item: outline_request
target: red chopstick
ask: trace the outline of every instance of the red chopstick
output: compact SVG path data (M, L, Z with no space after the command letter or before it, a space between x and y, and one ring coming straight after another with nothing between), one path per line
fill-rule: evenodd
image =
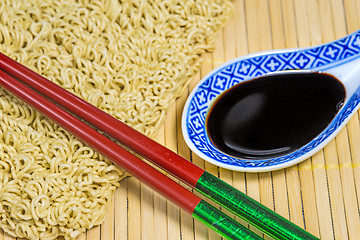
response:
M125 169L132 175L141 179L155 189L161 192L165 192L169 195L167 197L189 212L193 212L195 207L201 199L147 164L106 137L101 134L63 109L55 104L49 101L9 75L0 70L0 85L36 109L40 112L54 121L73 134L88 145L96 149L108 158L113 160L117 164Z
M195 186L199 178L205 171L200 168L141 133L123 123L80 98L67 91L43 77L8 57L0 53L0 68L26 84L48 98L62 106L86 121L98 129L103 131L134 151L143 156L175 176L189 184L191 186Z
M58 124L88 145L93 148L106 157L155 190L191 214L196 218L221 235L226 238L233 239L260 239L259 236L253 233L248 229L243 226L194 194L146 163L94 129L40 94L2 70L0 70L0 86L13 94Z
M318 239L287 220L235 188L217 178L168 149L158 143L76 96L6 56L0 53L0 67L4 72L0 75L2 86L17 91L11 82L16 80L9 80L4 71L14 77L90 124L117 140L122 144L139 154L187 184L196 190L260 229L276 239ZM92 137L104 148L104 154L132 174L161 192L170 199L193 214L197 217L202 201L196 205L199 199L184 192L183 187L175 187L162 177L149 168L140 159L134 160L134 157L127 159L128 155L117 149L112 143L110 148L109 139L104 141L102 137L97 137L95 129ZM76 118L63 119L66 111L51 117L65 122L58 124L75 134L85 134L78 137L85 142L88 134L79 128L80 122L74 126L69 126ZM48 99L33 97L35 102L31 103L30 93L22 93L21 89L20 94L29 104L35 106ZM247 229L243 229L235 223L238 228L237 233L245 233L252 238L256 238ZM52 107L45 107L42 111L47 110L53 115ZM121 156L117 156L116 151L122 152ZM94 147L94 143L90 141L89 145ZM104 145L103 141L109 143Z

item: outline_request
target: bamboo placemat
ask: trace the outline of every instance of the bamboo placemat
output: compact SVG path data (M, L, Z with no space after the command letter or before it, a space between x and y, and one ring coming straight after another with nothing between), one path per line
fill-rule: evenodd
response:
M328 42L342 37L360 28L360 0L234 0L234 13L227 25L217 39L215 51L211 54L204 54L205 60L199 72L190 84L187 93L177 100L170 110L156 140L261 202L290 220L322 239L360 239L360 122L359 115L355 114L345 128L326 147L311 158L295 166L282 170L260 174L236 172L220 168L205 162L190 151L183 140L181 130L181 115L187 95L201 78L218 65L233 58L249 53L273 49L304 47ZM112 206L109 210L104 223L79 236L77 240L109 240L114 239L119 240L128 239L132 240L159 239L177 240L182 239L221 239L218 235L209 230L190 216L133 178L127 178L116 191ZM0 239L14 239L2 232Z

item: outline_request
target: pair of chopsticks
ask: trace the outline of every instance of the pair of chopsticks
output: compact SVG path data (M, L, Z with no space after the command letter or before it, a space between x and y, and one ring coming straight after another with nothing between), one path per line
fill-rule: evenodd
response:
M55 84L8 57L0 53L0 86L7 90L55 122L122 168L188 212L194 217L224 237L230 239L263 239L191 192L166 176L94 129L98 129L164 170L202 194L224 207L267 234L276 239L319 239L312 235L238 190L224 182L151 139ZM84 120L88 125L79 119Z

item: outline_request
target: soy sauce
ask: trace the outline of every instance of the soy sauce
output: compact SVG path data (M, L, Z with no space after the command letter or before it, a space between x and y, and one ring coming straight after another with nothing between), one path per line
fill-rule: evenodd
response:
M207 134L214 145L223 152L232 156L245 159L266 159L281 156L295 151L312 140L326 128L335 116L343 104L346 96L345 88L341 82L331 75L317 72L302 72L298 73L287 73L268 75L240 83L221 94L209 110L206 121Z

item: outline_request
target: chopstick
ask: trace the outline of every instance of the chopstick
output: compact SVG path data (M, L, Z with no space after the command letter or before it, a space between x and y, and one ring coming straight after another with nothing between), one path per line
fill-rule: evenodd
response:
M263 239L228 216L163 174L100 133L65 110L33 90L2 70L0 70L0 85L7 90L58 124L78 138L118 165L143 182L185 210L197 219L227 239Z
M98 129L102 131L118 141L122 144L168 172L194 189L224 207L267 234L276 239L319 239L304 230L248 196L235 188L200 168L158 143L83 100L6 56L0 53L0 69L6 72L32 88ZM127 167L120 165L132 173ZM137 166L132 166L134 168L140 168ZM192 208L187 210L191 212ZM0 85L3 85L2 80ZM182 203L177 203L181 206ZM144 182L152 180L149 179Z

